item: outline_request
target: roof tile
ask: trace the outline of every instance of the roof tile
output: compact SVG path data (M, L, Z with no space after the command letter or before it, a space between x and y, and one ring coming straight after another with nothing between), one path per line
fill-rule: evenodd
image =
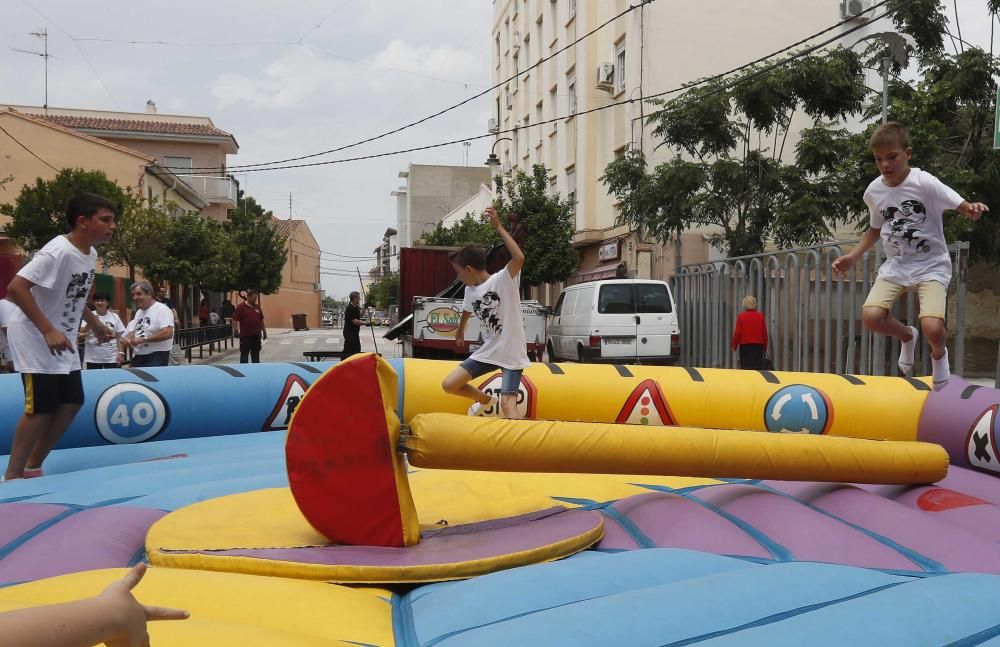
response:
M134 120L68 115L47 115L34 114L33 116L64 127L75 129L167 134L199 136L232 137L231 134L215 127L203 124L176 123L165 121Z

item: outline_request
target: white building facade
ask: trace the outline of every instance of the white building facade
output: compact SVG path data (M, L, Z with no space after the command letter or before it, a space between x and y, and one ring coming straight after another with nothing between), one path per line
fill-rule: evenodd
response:
M621 262L638 278L667 278L675 264L675 246L642 239L626 226L616 226L617 206L599 179L607 165L631 145L643 147L651 167L668 159L669 153L657 147L646 118L653 107L640 99L746 64L843 20L842 0L762 0L752 3L721 0L681 3L659 0L638 7L560 53L556 52L630 8L626 0L494 0L491 67L494 86L490 123L503 171L545 164L553 190L576 202L577 232L575 242L581 256L579 275L570 281L612 276ZM709 245L705 231L683 234L680 253L684 263L704 261L718 255ZM552 304L561 285L540 289L535 296ZM849 36L850 43L871 31L890 28L883 20ZM784 150L787 159L795 148L791 134ZM540 60L551 55L551 59L526 72ZM792 134L808 124L802 119ZM845 30L857 24L852 21L838 29Z

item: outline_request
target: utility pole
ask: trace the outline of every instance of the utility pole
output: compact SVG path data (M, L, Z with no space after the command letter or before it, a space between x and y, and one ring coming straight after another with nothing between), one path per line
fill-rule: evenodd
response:
M289 196L289 217L288 215L289 220L292 219L292 206L293 202L292 198L292 194L290 191Z
M43 106L45 114L48 115L47 109L48 107L48 60L52 56L48 53L47 46L48 33L46 28L42 28L37 31L31 32L28 34L43 39L43 52L40 52L15 48L10 48L11 50L43 57L44 61L44 104Z

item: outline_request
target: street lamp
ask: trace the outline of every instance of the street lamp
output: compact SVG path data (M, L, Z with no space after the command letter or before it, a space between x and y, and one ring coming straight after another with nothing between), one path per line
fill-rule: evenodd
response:
M512 138L504 137L496 140L485 163L490 169L492 178L494 179L498 193L502 187L502 175L500 171L501 161L495 153L495 149L498 144L503 141L513 141Z
M894 61L903 68L908 64L907 46L916 47L914 39L908 35L891 32L879 32L864 37L855 42L851 47L865 41L873 39L881 40L889 49L892 57L886 56L881 59L881 72L883 85L882 92L882 124L886 123L888 119L888 105L889 101L888 90L890 65Z

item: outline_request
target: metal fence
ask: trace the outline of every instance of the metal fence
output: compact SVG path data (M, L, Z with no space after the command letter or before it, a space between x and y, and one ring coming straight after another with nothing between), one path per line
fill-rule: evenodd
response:
M681 363L688 366L736 368L738 358L729 345L743 296L754 295L767 322L770 340L769 353L776 370L848 373L876 375L898 375L899 341L866 331L861 322L862 306L884 257L880 244L863 256L843 280L831 268L832 262L857 240L680 266L671 281L678 307L682 341ZM966 287L969 243L961 242L949 246L953 264L953 277L948 292L954 311L947 323L953 372L962 376L964 367ZM917 324L916 293L908 292L897 303L892 312L901 321ZM922 375L930 374L930 348L922 339L914 365Z

